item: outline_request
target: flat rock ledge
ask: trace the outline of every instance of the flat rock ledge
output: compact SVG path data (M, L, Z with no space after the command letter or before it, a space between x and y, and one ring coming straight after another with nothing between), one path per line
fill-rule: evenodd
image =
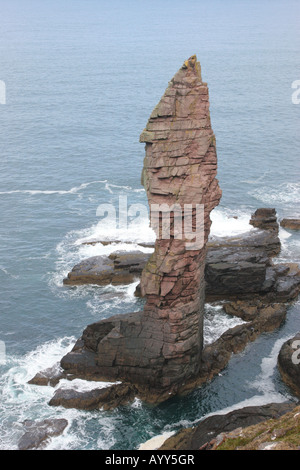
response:
M61 406L65 408L74 408L84 410L93 410L97 409L110 410L133 401L136 393L134 386L120 383L116 384L101 388L97 388L86 391L79 391L74 389L60 388L56 390L53 397L48 404L51 406Z
M300 331L294 337L285 342L282 346L278 356L278 368L280 372L281 376L283 380L291 389L296 396L300 397Z
M23 423L25 430L25 432L18 442L18 450L32 450L43 449L49 442L51 438L61 435L68 424L67 420L62 418L60 419L51 418L36 422L37 421L27 420Z
M131 283L141 276L142 271L146 264L150 255L138 250L128 252L119 251L108 256L96 256L83 260L81 263L77 264L63 281L64 285L75 285L92 284L104 286L109 284L116 285L122 285Z
M280 225L281 226L284 228L292 230L300 230L300 219L292 218L285 218L281 220Z
M267 441L271 441L274 445L274 440L279 437L281 428L281 439L285 434L283 431L284 427L281 421L279 425L280 418L289 418L296 415L299 410L294 403L286 402L288 403L271 403L266 405L245 407L225 414L219 414L208 417L195 426L181 430L177 433L166 440L158 450L215 450L232 439L230 446L235 449L238 445L242 446L251 441L255 435L255 432L249 433L250 425L253 431L254 426L259 426L260 436L260 443Z

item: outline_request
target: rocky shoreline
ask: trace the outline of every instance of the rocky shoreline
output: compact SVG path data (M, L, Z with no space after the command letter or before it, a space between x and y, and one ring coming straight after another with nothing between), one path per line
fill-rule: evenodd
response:
M227 314L242 319L245 323L229 329L214 342L204 347L197 376L183 382L176 391L177 394L185 394L210 380L225 368L233 354L241 352L249 342L253 341L262 333L272 331L280 326L285 319L289 305L297 298L300 290L300 269L295 263L274 263L274 259L280 250L280 242L278 236L279 227L274 209L258 209L249 222L259 219L261 225L241 236L220 239L209 242L205 273L206 283L206 300L222 307ZM61 379L70 379L70 388L57 389L49 404L53 406L75 407L81 409L109 409L133 401L136 396L150 403L158 403L171 397L170 390L166 393L153 389L150 393L147 388L138 387L128 382L115 383L103 388L82 392L72 388L72 380L79 377L84 380L106 381L105 373L101 376L95 362L94 345L112 326L121 328L122 320L130 318L130 314L124 314L88 326L72 350L72 354L62 359L60 364L37 374L29 383L37 385L50 385L55 387ZM121 253L117 252L110 258L117 261L121 275L124 279L131 263L137 266L150 255L142 253L141 257L135 252ZM271 213L273 220L271 228L267 223ZM98 275L102 280L102 273L99 269Z
M191 428L183 429L166 440L158 450L215 450L228 439L238 437L242 434L242 430L248 427L261 423L265 424L268 420L275 420L294 410L297 405L294 403L272 403L267 405L246 407L225 414L215 415L206 418L197 425Z

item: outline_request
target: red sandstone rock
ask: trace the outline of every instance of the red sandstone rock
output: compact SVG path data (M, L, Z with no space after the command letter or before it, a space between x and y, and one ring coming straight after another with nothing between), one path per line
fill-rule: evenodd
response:
M156 205L177 206L184 214L184 210L190 203L191 225L194 231L199 228L199 221L204 227L203 245L192 250L187 249L190 240L185 235L185 219L182 228L182 238L176 237L174 214L170 215L170 238L164 239L156 226L157 238L154 252L142 273L141 290L147 301L144 311L145 320L149 317L153 320L165 317L173 334L171 338L166 331L163 341L167 345L169 362L189 355L188 362L189 374L197 373L202 346L202 322L204 295L204 282L205 246L208 238L211 222L209 216L210 212L219 202L221 194L216 178L217 162L215 139L210 123L208 92L206 84L202 82L200 65L194 55L187 61L170 82L165 94L152 113L140 140L146 143L146 153L143 172L143 181L151 210ZM204 204L203 220L196 220L196 204ZM179 322L173 323L174 313L184 310L186 316ZM176 366L177 377L183 376ZM186 332L183 340L182 330Z
M170 234L158 233L154 252L143 271L141 282L142 293L146 296L146 305L143 312L117 316L88 326L73 351L63 358L61 365L67 371L75 375L109 379L121 379L135 384L141 389L176 391L181 383L198 373L203 343L203 323L205 248L211 225L209 214L219 202L221 194L216 178L217 164L215 138L211 128L207 85L202 81L200 67L196 57L192 56L184 64L170 82L165 93L152 113L140 140L146 144L146 153L142 178L146 190L152 216L154 204L165 204L166 215L170 218ZM158 214L152 221L158 228L162 223L162 216ZM194 245L187 227L197 236ZM189 219L182 222L181 214L184 210ZM202 215L198 205L205 206ZM173 206L173 212L168 213L168 208ZM199 236L203 230L203 239Z

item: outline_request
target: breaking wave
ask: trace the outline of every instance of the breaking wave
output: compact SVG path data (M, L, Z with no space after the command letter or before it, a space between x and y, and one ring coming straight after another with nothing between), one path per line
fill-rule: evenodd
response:
M283 183L277 186L276 188L263 186L247 193L252 196L259 201L263 202L265 204L269 204L273 206L280 204L291 204L296 209L298 204L300 203L300 183L293 183L289 182L287 183Z

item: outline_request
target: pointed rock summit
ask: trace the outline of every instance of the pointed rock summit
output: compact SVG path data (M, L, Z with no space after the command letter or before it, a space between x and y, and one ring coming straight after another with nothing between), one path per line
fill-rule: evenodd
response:
M157 235L154 252L142 272L141 285L142 294L146 297L145 309L141 312L115 316L88 326L72 351L62 359L61 365L65 371L79 377L95 379L115 379L134 384L138 392L176 393L181 384L198 373L203 345L204 269L205 265L206 245L211 225L210 212L219 203L221 192L216 178L217 162L215 137L211 127L207 84L202 81L200 64L193 55L183 65L171 80L162 98L152 112L146 127L139 138L144 143L146 153L141 181L146 189L151 215L151 224Z

